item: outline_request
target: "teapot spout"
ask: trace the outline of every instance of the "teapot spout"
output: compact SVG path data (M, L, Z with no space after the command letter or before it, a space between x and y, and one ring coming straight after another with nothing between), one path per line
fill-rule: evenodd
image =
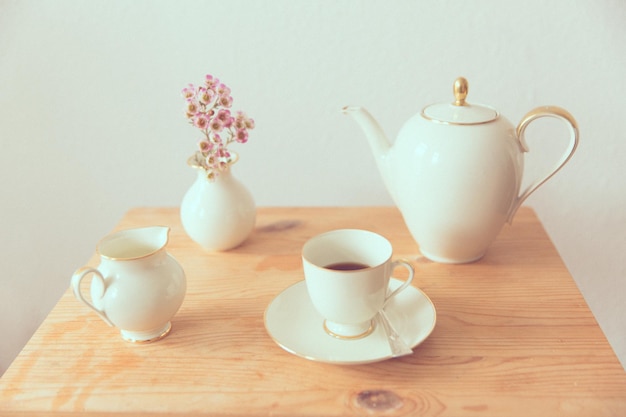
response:
M391 145L382 129L378 123L368 111L361 107L347 106L342 109L342 113L351 115L364 131L368 140L372 152L373 152L377 166L387 190L394 201L398 204L397 194L394 185L397 181L394 181L393 168L388 156L390 152Z
M342 113L351 115L360 126L364 132L368 140L371 149L376 159L379 169L383 170L381 162L385 157L391 146L389 141L381 127L371 114L365 108L354 106L347 106L342 109Z

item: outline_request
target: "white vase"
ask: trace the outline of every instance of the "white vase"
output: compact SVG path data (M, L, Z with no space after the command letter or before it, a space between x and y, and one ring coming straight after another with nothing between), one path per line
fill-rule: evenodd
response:
M182 224L189 237L207 250L216 251L224 251L238 246L245 241L254 229L256 218L256 207L252 196L246 187L233 176L229 167L212 181L207 178L206 170L198 169L198 176L183 198L180 210Z

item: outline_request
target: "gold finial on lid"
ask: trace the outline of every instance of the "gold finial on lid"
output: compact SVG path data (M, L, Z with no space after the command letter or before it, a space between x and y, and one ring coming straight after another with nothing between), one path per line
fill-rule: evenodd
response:
M455 97L455 101L453 104L457 106L465 106L465 99L468 93L468 82L464 77L460 77L455 80L453 88L454 93Z

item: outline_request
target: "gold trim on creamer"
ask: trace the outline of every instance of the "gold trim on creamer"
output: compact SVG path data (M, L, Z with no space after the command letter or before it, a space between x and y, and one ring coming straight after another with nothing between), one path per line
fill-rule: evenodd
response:
M119 230L108 235L104 237L97 243L96 248L96 254L100 257L104 259L115 261L132 261L141 259L149 257L161 251L163 251L169 242L169 233L171 232L171 228L169 226L155 225L145 226L133 228ZM102 253L101 249L101 245L106 241L116 236L126 232L130 232L141 229L154 228L160 228L158 227L167 228L168 230L164 244L160 247L156 248L151 251L141 255L132 257L121 257L109 256Z
M143 340L141 339L134 339L126 337L122 334L122 337L126 342L134 344L146 344L155 342L160 340L166 337L171 331L172 327L171 322L168 322L167 327L162 333L152 338Z

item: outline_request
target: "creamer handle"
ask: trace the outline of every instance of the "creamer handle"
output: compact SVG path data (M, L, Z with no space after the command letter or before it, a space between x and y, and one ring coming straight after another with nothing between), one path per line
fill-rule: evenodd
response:
M514 216L518 209L528 196L533 193L536 189L547 181L567 163L572 156L578 145L579 139L579 132L577 122L567 110L556 106L543 106L532 110L523 117L516 130L517 137L524 152L529 152L525 137L525 130L531 122L539 118L546 117L553 117L561 120L568 126L570 133L570 142L564 153L555 166L548 174L532 183L519 195L510 209L507 221L511 223Z
M94 275L94 279L101 280L102 288L106 288L104 278L101 273L97 269L89 267L82 267L77 270L74 274L72 278L71 284L74 294L76 298L94 311L99 315L101 319L111 326L115 326L114 325L107 316L105 312L95 307L91 302L84 298L81 292L80 286L82 279L86 277L88 274L93 273ZM104 295L102 293L101 297Z

